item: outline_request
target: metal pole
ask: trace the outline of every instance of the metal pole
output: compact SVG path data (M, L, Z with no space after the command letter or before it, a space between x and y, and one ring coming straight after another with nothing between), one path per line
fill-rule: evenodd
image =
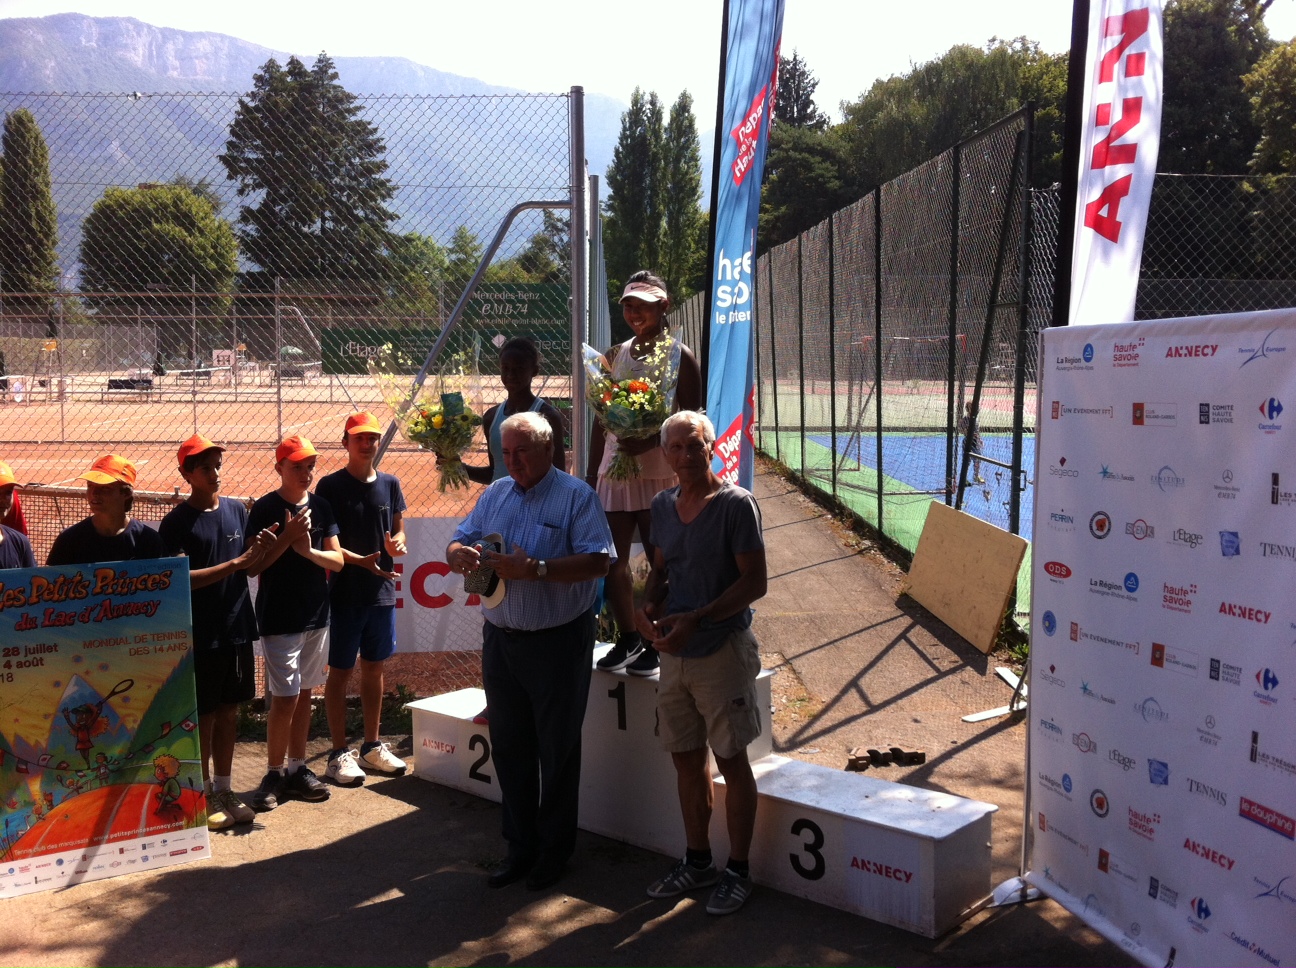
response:
M829 372L828 386L830 397L830 445L831 449L830 478L832 495L837 498L837 450L836 365L835 288L835 230L836 218L834 214L828 218L828 338Z
M276 276L274 282L273 313L275 341L274 352L274 358L271 363L271 370L275 383L275 389L277 412L277 441L283 439L283 407L281 369L280 365L282 360L282 335L280 309L280 278Z
M570 90L570 224L569 228L571 311L570 409L573 468L575 474L583 479L588 448L578 444L585 439L586 409L584 405L584 372L582 346L588 339L589 269L588 221L595 217L588 212L589 180L586 168L584 118L584 94L582 86L573 86Z
M1012 450L1012 484L1009 501L1009 530L1014 534L1020 534L1021 493L1024 488L1023 448L1024 420L1024 403L1026 376L1026 348L1029 341L1030 281L1029 262L1033 231L1031 196L1028 178L1022 177L1021 206L1022 229L1019 240L1019 258L1018 276L1019 298L1017 347L1014 378L1014 404ZM1024 172L1029 172L1032 166L1035 104L1029 101L1026 106L1024 156L1021 160Z
M799 356L798 374L799 378L800 416L800 473L802 478L806 478L806 426L805 371L806 367L804 331L804 311L803 292L804 288L803 267L803 243L804 233L797 236L797 301Z
M771 353L771 378L770 382L773 394L773 404L775 435L775 458L781 463L783 458L781 445L782 431L779 415L779 395L776 329L776 316L774 308L773 260L772 251L766 253L767 271L769 282ZM706 328L709 329L711 312L710 305L708 302Z
M961 144L956 144L952 149L952 178L949 253L947 380L946 468L945 473L946 486L945 501L947 507L951 502L951 484L954 478L956 443L962 402L961 395L956 395L956 361L959 279L959 217L961 178ZM961 492L962 481L957 486ZM962 368L959 360L960 374Z
M883 278L882 271L882 239L883 227L881 186L874 189L874 256L875 364L876 408L877 420L876 441L877 507L877 525L879 533L884 534L884 506L883 425L883 364L882 341Z
M464 289L455 307L416 376L406 397L397 409L397 413L403 414L417 397L428 375L432 364L443 348L450 334L461 318L470 300L513 222L521 212L533 209L571 209L571 200L555 201L530 201L517 204L507 213L494 237L484 253L478 267ZM397 430L397 423L394 417L380 442L375 460L375 467L380 462ZM276 326L278 323L278 304L276 295Z
M191 403L194 434L199 432L197 405L198 359L196 321L196 275L191 273L191 356L192 360L191 385Z

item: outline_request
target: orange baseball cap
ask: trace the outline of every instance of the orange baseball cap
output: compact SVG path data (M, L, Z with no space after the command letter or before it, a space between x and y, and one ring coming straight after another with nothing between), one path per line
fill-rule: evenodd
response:
M199 434L194 434L180 445L177 455L177 463L183 467L187 458L203 453L209 450L218 450L224 452L226 448L213 442L209 439Z
M18 484L11 467L7 462L0 461L0 486L5 486L13 484Z
M374 414L367 412L358 412L353 414L347 419L345 433L349 435L364 433L372 433L383 434L383 429Z
M277 447L275 451L276 463L285 459L293 462L297 462L313 456L317 456L317 452L312 443L305 437L298 435L294 435L284 439Z
M76 479L98 484L108 484L116 482L124 483L133 487L136 480L136 469L134 464L125 458L118 455L109 454L99 458L91 465L91 469L81 475Z

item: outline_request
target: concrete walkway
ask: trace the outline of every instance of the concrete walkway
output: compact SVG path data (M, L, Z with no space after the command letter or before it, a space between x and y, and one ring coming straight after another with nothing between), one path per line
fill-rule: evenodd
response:
M567 876L551 890L531 894L519 883L495 892L486 888L484 872L502 859L498 806L412 777L371 779L359 790L336 790L324 804L288 803L244 829L213 835L213 860L0 902L0 963L7 965L269 965L740 964L1129 965L1128 958L1049 900L981 913L944 938L931 940L759 887L743 911L725 919L705 914L705 895L672 901L649 901L643 888L668 868L670 859L583 832ZM1025 727L1006 718L969 726L960 716L1007 703L1010 691L993 673L994 664L911 603L894 601L899 573L880 556L848 546L850 538L788 482L762 467L755 489L763 511L771 574L770 593L758 606L756 627L768 667L776 668L775 751L840 768L852 746L900 747L928 752L925 766L879 770L875 775L999 804L993 835L995 883L1017 872L1020 841ZM250 791L261 778L264 749L247 742L237 750L235 787ZM404 754L410 755L409 737L392 737Z

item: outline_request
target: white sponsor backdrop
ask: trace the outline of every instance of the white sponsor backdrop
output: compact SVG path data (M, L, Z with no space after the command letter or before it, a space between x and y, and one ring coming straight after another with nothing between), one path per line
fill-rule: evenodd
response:
M445 550L461 518L406 518L404 523L409 553L396 561L401 576L397 588L397 647L400 652L431 651L480 651L482 620L479 597L464 592L462 576L451 573L445 561Z
M1033 842L1028 879L1146 964L1296 964L1296 577L1296 309L1149 323L1074 327L1046 331L1041 348L1028 758Z

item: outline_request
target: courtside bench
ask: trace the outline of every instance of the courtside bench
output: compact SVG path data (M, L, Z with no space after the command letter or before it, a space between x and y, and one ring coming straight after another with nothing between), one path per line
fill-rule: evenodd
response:
M101 391L101 403L114 396L129 396L134 399L145 400L152 399L155 394L160 398L160 389L156 388L152 378L108 378L105 386Z
M997 806L770 754L770 672L764 671L756 684L764 731L749 749L760 797L751 862L756 883L931 937L944 933L979 908L991 891L991 818ZM674 768L655 735L657 680L594 669L582 735L581 828L676 858L684 845ZM414 775L499 802L500 796L492 762L489 727L471 721L486 705L482 689L466 689L409 703L413 718ZM727 854L723 779L717 774L711 838L714 854L722 861ZM610 646L595 648L596 661Z

